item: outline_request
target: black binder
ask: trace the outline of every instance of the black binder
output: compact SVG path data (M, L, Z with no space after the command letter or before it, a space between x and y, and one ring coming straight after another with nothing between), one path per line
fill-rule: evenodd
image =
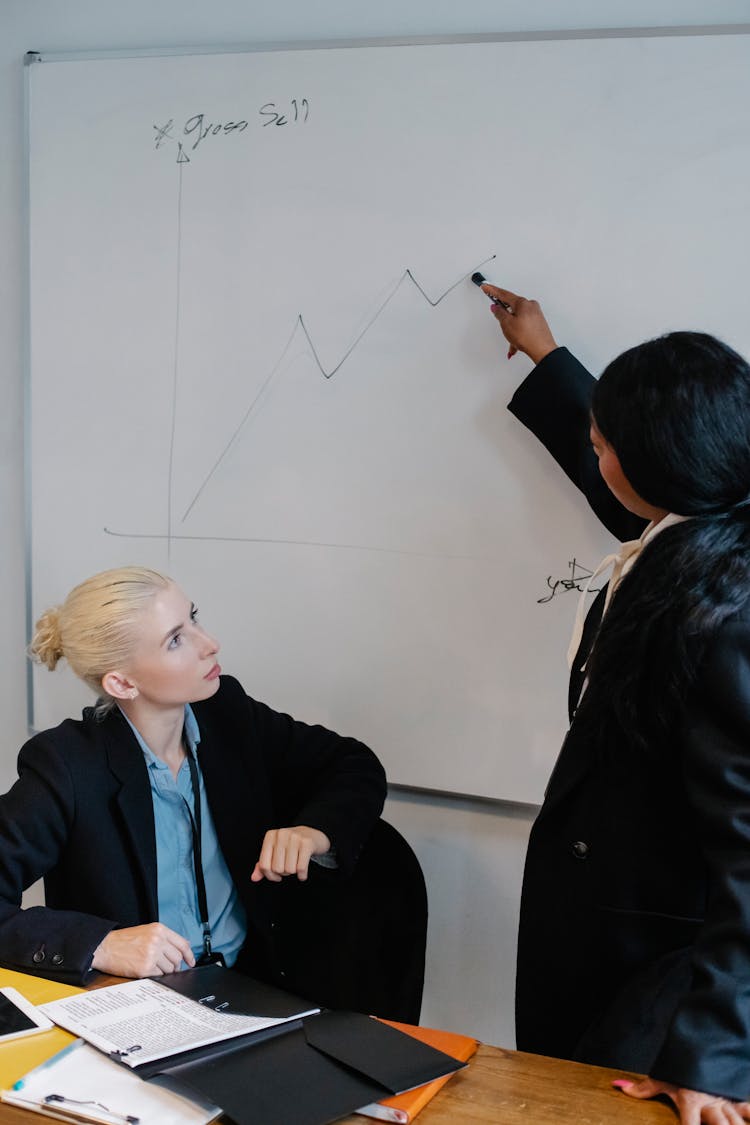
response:
M184 1087L187 1097L193 1091L217 1104L238 1125L324 1125L369 1103L412 1088L462 1068L465 1064L364 1014L339 1011L324 1011L271 1028L176 1055L133 1068L145 1079L165 1074L174 1088ZM216 964L159 977L159 982L197 1001L227 1012L283 1018L310 1007L309 1002Z

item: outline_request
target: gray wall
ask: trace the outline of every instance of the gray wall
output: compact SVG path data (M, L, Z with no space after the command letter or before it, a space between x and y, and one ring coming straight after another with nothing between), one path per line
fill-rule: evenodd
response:
M0 712L4 737L0 752L0 782L5 788L14 775L15 754L26 732L25 680L23 434L23 287L24 283L23 196L22 55L28 50L96 50L363 37L385 37L582 28L730 24L750 21L750 0L557 0L419 0L381 0L376 6L345 0L289 0L282 6L250 0L214 0L210 6L165 0L0 0L0 131L3 153L0 169L0 371L3 407L0 411L0 524L3 545L0 584ZM422 1021L474 1033L490 1042L512 1046L513 963L520 873L532 810L523 807L396 792L390 799L386 815L411 841L423 862L432 903L427 982Z

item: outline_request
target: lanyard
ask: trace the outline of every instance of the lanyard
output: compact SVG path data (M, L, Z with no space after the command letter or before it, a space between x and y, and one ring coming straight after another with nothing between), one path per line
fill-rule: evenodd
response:
M202 862L200 786L197 767L192 752L186 744L185 750L192 787L194 811L190 807L188 801L182 796L190 821L193 843L193 858L200 918L203 929L203 959L216 959L212 953L211 936L206 890Z

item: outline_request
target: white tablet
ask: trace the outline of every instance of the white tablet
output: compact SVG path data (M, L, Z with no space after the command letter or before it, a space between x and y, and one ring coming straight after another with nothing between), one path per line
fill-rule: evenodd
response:
M2 987L0 991L0 1042L35 1033L52 1029L55 1025L15 989L11 987Z

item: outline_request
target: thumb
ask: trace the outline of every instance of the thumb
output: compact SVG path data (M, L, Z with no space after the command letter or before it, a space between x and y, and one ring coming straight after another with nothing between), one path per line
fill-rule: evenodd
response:
M645 1078L638 1081L626 1079L618 1079L612 1082L612 1086L620 1090L629 1096L639 1099L646 1099L651 1098L661 1093L668 1092L667 1084L656 1081L650 1078Z
M249 879L253 882L257 882L261 881L264 877L262 871L261 871L259 862L257 862Z

